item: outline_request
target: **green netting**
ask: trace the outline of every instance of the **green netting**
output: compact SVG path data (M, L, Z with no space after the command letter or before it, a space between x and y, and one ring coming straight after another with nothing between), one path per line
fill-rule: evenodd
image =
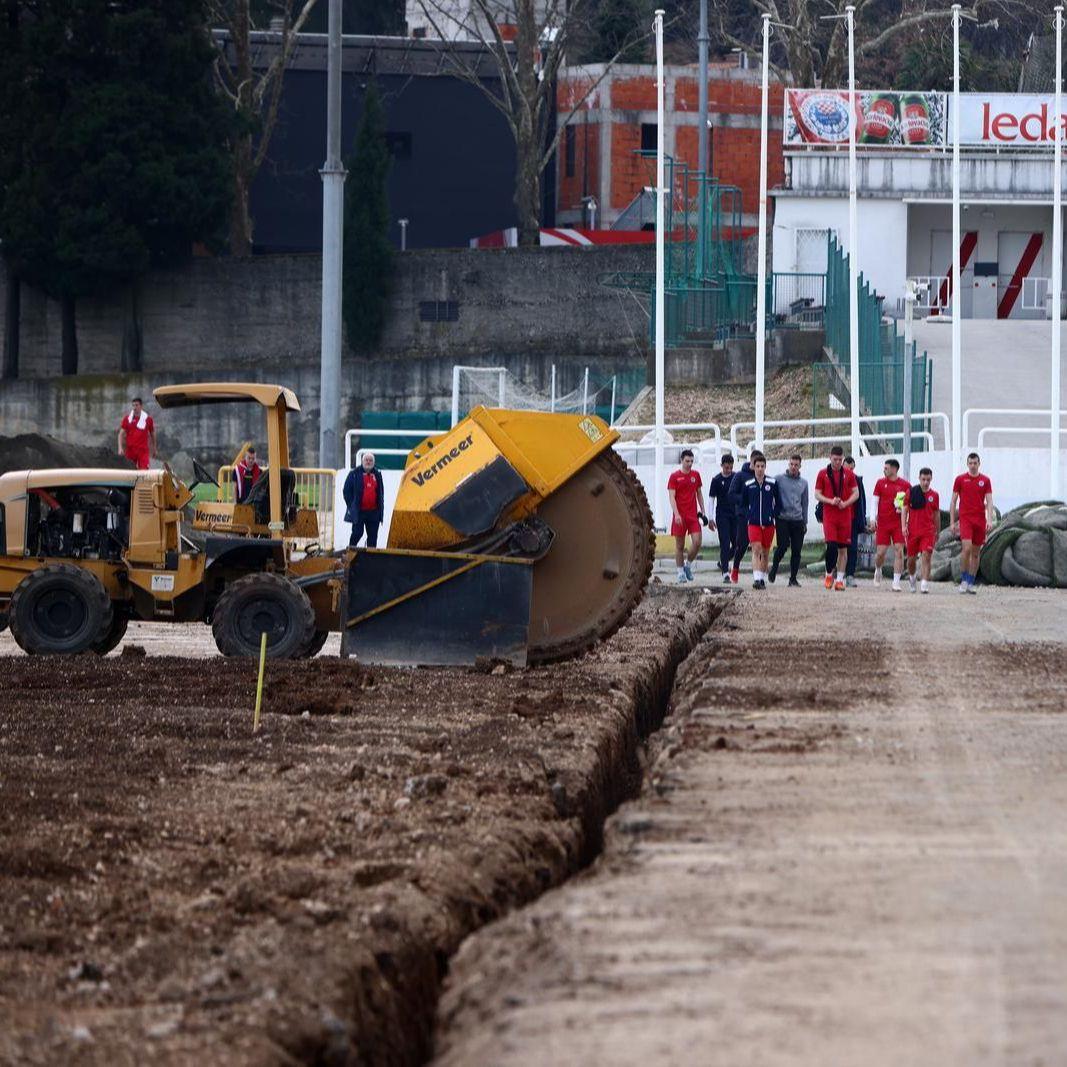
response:
M1067 588L1067 505L1059 501L1043 501L1025 505L1006 513L990 531L980 557L979 572L985 582L996 585ZM961 543L957 535L946 529L938 539L932 561L932 577L937 581L959 580Z

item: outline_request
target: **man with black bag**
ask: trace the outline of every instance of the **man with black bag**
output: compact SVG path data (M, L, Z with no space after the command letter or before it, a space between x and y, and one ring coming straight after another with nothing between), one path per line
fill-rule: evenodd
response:
M868 531L868 524L866 508L867 504L866 494L862 476L855 474L855 459L851 456L846 456L844 463L845 467L854 473L859 492L859 496L853 510L853 522L850 542L847 553L846 574L846 586L853 589L856 585L855 577L858 561L858 540L860 536Z

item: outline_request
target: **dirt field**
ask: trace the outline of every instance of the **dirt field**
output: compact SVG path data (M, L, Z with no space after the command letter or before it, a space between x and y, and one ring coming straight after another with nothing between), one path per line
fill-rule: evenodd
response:
M605 853L590 871L468 940L453 963L441 1004L437 1050L440 1065L578 1064L867 1065L1048 1065L1064 1063L1067 1033L1067 592L989 589L966 599L945 585L926 598L869 589L835 595L809 583L804 589L741 594L680 671L674 714L656 737L647 790L609 821Z
M655 587L628 627L581 661L523 672L371 669L323 656L304 664L270 665L264 727L251 736L254 665L213 657L206 627L132 626L122 650L104 659L33 660L15 652L9 633L0 638L0 764L0 1062L42 1064L416 1063L427 1056L435 1001L445 962L468 932L566 878L596 853L603 816L640 783L639 735L655 725L665 706L673 670L720 608L723 598Z

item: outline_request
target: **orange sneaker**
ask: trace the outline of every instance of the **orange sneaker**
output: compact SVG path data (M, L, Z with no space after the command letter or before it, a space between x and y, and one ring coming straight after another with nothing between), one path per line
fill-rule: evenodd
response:
M846 586L844 581L838 580L834 582L833 587L835 591L845 590Z
M826 574L824 581L824 585L827 590L833 589L834 581L833 576L830 574Z

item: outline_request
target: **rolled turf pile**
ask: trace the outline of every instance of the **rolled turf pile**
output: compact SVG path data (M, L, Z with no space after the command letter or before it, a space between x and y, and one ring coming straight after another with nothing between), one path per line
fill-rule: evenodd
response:
M980 555L979 572L981 577L987 584L1035 587L1067 587L1067 505L1059 501L1040 501L1027 504L1006 513L990 532ZM932 560L932 579L939 581L960 581L960 537L945 528L938 538Z

